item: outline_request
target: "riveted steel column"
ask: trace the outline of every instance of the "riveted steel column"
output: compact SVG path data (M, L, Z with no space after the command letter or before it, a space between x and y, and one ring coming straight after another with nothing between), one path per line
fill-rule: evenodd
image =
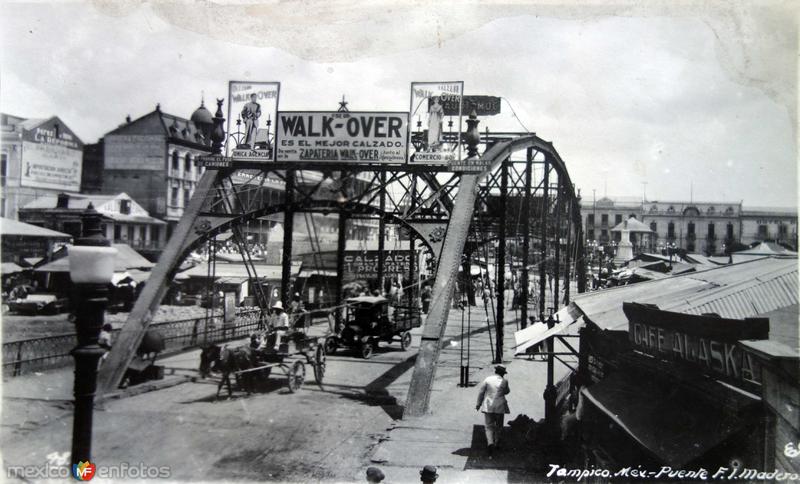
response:
M563 209L563 186L562 177L559 173L558 177L556 199L556 217L554 235L555 246L553 275L554 279L553 308L557 311L560 306L560 242L562 229L561 224L561 213Z
M407 291L408 291L408 302L409 308L413 308L415 299L414 296L417 290L415 283L415 252L414 248L415 242L415 238L414 231L409 230L409 279ZM417 175L412 173L411 189L410 212L412 215L416 209L416 197Z
M521 282L521 295L520 299L521 303L521 328L526 329L528 320L529 282L530 246L530 215L531 193L532 173L534 150L529 147L527 151L525 174L525 192L522 210L522 218L523 250Z
M498 255L497 262L498 266L497 273L497 302L496 325L496 344L495 359L494 363L502 363L503 357L504 321L505 289L506 223L508 177L508 163L506 160L501 166L500 210L498 250Z
M377 268L377 273L378 289L381 294L385 291L384 270L384 260L385 238L386 226L384 214L386 205L386 172L382 171L380 174L380 182L381 186L379 200L379 208L381 213L379 222L378 245L378 250L379 254Z
M570 299L571 271L570 259L571 251L572 224L569 216L572 212L573 204L573 200L571 196L567 203L567 208L566 213L568 222L567 225L567 233L565 239L565 276L564 299L564 304L567 305Z
M549 154L545 154L544 167L544 173L541 210L540 229L541 236L540 243L540 263L539 267L540 285L539 292L540 290L539 306L540 320L544 321L546 307L546 303L545 299L546 295L547 277L546 269L547 255L547 232L549 209L549 173L550 169Z
M291 278L293 233L294 212L293 208L295 185L295 170L288 170L286 173L286 180L284 200L285 205L283 231L284 229L283 240L281 283L281 297L284 307L288 308L289 303L292 299Z

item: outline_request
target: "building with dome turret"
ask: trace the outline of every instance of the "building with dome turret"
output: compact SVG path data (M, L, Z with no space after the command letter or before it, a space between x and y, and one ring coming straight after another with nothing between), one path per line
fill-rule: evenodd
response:
M166 231L154 238L164 244L182 215L204 170L195 163L197 157L211 153L212 115L202 102L189 119L163 112L158 104L152 112L133 120L129 116L124 123L104 136L101 142L103 171L101 192L106 194L123 192L127 193L153 216L167 222Z

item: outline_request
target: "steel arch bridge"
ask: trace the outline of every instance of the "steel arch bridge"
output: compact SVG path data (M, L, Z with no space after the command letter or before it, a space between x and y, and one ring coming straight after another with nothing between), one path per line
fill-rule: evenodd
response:
M469 275L470 264L483 253L483 263L488 265L490 245L497 267L520 266L521 300L527 301L531 268L539 279L538 315L542 318L547 311L544 279L552 275L556 286L548 296L556 309L570 300L570 281L576 278L578 293L586 289L579 198L570 179L567 167L552 144L531 133L485 133L476 142L468 140L470 160L481 168L479 172L452 172L443 167L411 165L376 165L333 162L321 163L257 163L233 159L231 167L206 170L128 319L100 373L99 388L103 393L115 390L181 264L191 251L229 229L240 247L243 261L253 279L258 277L245 243L244 226L266 216L282 214L284 234L281 262L281 298L287 305L291 295L291 264L295 213L334 214L338 217L337 249L336 306L342 299L343 263L348 223L365 219L378 227L378 250L384 252L386 226L402 227L408 234L408 249L426 248L435 259L433 293L407 400L406 415L416 415L428 411L429 398L452 297L460 270ZM505 273L496 274L497 303L495 358L502 360L503 343ZM220 154L223 140L221 100L213 123L215 124L214 152ZM270 186L283 192L279 200L264 200L263 191ZM524 328L529 316L529 304L521 304L521 323ZM413 257L408 280L418 279L422 268L414 267ZM257 301L264 308L264 295L256 292ZM382 257L378 261L379 278L383 277Z

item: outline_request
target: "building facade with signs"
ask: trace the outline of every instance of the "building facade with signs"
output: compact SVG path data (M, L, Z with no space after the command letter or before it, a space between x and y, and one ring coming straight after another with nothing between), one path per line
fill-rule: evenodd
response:
M44 119L27 119L2 113L0 118L2 129L2 150L0 154L0 216L16 219L18 209L40 196L53 195L61 192L76 193L80 191L82 169L83 143L57 116Z
M103 167L102 192L108 194L126 192L152 216L168 222L167 232L177 223L190 199L196 185L205 169L194 165L197 157L210 153L211 113L202 105L192 116L191 120L162 112L158 104L155 110L135 120L128 118L124 124L106 134L103 138Z
M785 418L787 402L797 401L797 350L770 339L770 320L766 318L727 319L714 315L685 314L660 310L654 305L623 303L623 310L629 321L627 331L599 331L590 324L581 331L578 405L576 410L582 429L581 450L595 467L621 469L629 466L657 471L665 466L674 469L708 470L705 479L759 479L759 475L798 472L800 467L784 454L785 447L796 443L798 426L796 417Z
M611 251L619 240L619 233L613 234L610 229L633 215L652 230L653 236L646 238L647 244L639 244L633 239L636 252L663 251L671 247L692 253L721 254L733 243L746 245L766 240L782 243L797 249L797 209L747 207L741 202L644 201L621 197L615 199L604 197L595 202L583 200L581 210L588 247L603 247Z
M75 238L80 236L82 228L81 216L90 204L103 216L102 223L105 237L114 243L126 244L154 260L166 242L166 222L149 216L147 211L126 193L111 195L74 195L62 193L56 196L49 195L38 198L19 210L19 219L24 222L68 234Z

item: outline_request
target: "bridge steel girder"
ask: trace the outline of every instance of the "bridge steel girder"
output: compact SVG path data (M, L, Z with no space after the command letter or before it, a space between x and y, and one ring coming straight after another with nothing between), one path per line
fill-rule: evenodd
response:
M423 327L421 342L404 407L403 418L424 415L430 411L430 399L452 299L453 285L457 275L472 219L479 181L487 177L516 152L532 148L543 153L551 166L557 173L564 186L564 193L571 199L575 198L574 188L570 180L565 164L551 143L540 139L534 133L509 140L497 142L485 151L481 157L487 167L481 174L464 174L454 200L451 215L434 281L434 288L428 314ZM579 204L569 204L572 211L570 215L571 222L580 227L580 211ZM583 274L579 274L579 278L584 278Z
M294 213L303 212L326 213L369 214L411 230L435 254L434 248L429 239L429 235L419 231L414 224L415 216L403 217L404 213L397 211L381 211L379 207L358 201L339 202L334 200L312 199L313 193L302 193L303 197L290 196L289 200L298 200L293 202L275 204L237 213L230 213L233 203L225 203L221 198L233 195L224 189L223 183L231 176L231 170L207 169L198 183L192 197L143 290L133 307L108 356L98 375L98 391L100 395L114 391L123 379L126 371L180 265L191 251L225 231L239 227L260 217L281 213ZM435 187L427 186L432 190L439 190L438 183ZM355 199L367 198L360 194ZM433 177L425 180L426 185L430 181ZM210 208L216 212L203 211ZM265 177L270 170L264 170ZM385 186L377 189L385 191ZM420 220L428 221L421 216Z

